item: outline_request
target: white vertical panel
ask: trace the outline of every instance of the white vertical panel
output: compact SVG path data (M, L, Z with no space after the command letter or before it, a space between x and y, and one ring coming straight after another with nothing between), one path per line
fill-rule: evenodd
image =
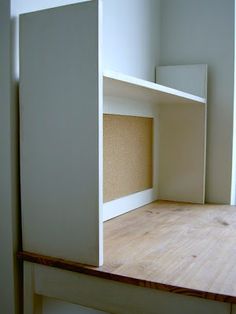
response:
M160 111L160 145L161 143L159 166L160 171L159 192L160 199L200 203L204 203L205 199L205 175L206 153L206 128L207 106L198 104L183 104L178 106L168 105L162 105ZM157 83L161 84L205 98L207 98L207 65L203 64L198 64L194 65L162 66L156 68L156 77Z
M106 314L105 312L90 308L78 305L79 304L74 304L47 297L43 297L43 310L42 314L63 314L67 313L72 314Z
M181 91L187 92L200 97L207 98L207 64L195 64L193 65L188 65L166 66L158 66L156 69L156 83L160 84L177 89Z
M11 74L12 51L11 50L11 27L10 6L11 4L9 0L0 0L0 78L0 245L2 252L0 262L0 313L15 314L20 312L20 275L17 261L15 255L20 241L18 233L18 225L19 221L18 216L18 190L17 147L17 104L15 101L15 87L13 91L13 82Z
M231 199L230 204L232 205L236 205L236 97L235 93L236 89L236 62L234 61L234 97L233 102L234 100L233 109L233 134L232 153L232 166L231 185ZM236 59L236 35L234 35L234 59L235 61ZM234 34L236 34L236 21L234 21ZM236 4L234 7L234 16L236 16Z
M34 268L34 264L28 262L24 262L23 266L24 266L23 270L24 278L24 293L23 291L24 304L23 306L24 314L43 314L42 308L43 302L43 297L39 295L35 294L35 283Z
M206 148L206 106L201 104L180 104L177 106L170 104L160 105L160 146L159 169L159 199L168 200L189 202L198 203L204 203L205 199L205 170Z
M138 287L133 285L82 274L67 271L40 265L35 265L35 289L36 293L52 298L56 298L68 302L76 303L88 307L93 307L109 313L118 314L195 314L230 314L230 304L211 300L173 293L158 290L142 287Z
M102 128L102 75L100 65L100 1L95 0L23 15L20 19L20 91L21 145L21 178L22 198L23 246L24 250L90 264L97 265L102 263L102 216L100 211L102 207L102 195L99 191L99 183L102 179L102 150L100 149L102 138L100 132Z

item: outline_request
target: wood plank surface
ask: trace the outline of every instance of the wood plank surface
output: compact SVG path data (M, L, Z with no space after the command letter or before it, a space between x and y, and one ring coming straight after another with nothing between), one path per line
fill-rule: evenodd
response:
M223 205L197 205L181 203L158 201L104 223L104 265L97 268L25 252L18 254L22 259L32 262L61 268L135 285L168 291L186 295L190 295L218 301L236 303L236 249L235 245L236 233L236 207Z

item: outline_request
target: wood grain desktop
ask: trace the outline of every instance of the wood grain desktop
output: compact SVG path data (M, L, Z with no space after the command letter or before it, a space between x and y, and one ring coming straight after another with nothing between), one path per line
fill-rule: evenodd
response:
M31 262L56 267L129 284L172 292L225 302L236 303L236 251L235 247L236 231L236 207L224 205L200 205L172 202L158 201L104 223L104 265L100 267L92 267L60 259L40 255L28 252L20 252L17 257Z

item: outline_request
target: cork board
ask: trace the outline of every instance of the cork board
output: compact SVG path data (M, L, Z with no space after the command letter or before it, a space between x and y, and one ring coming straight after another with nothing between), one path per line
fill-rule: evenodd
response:
M103 185L104 189L104 202L106 202L137 192L152 188L153 184L153 118L139 117L120 115L104 114L104 140L104 181Z

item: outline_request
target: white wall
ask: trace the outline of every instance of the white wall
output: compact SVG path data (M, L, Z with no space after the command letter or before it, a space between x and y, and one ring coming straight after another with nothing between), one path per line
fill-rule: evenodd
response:
M11 43L10 38L11 27L10 22L10 0L0 0L0 27L1 31L0 42L0 161L0 246L1 250L0 259L0 313L12 314L18 313L19 305L19 272L17 272L18 263L15 254L18 249L18 229L19 221L17 221L18 213L17 165L17 137L16 130L17 126L16 119L17 110L16 106L16 102L12 102L15 95L13 91L13 80L11 83L11 58L10 47Z
M103 27L104 45L104 57L103 55L104 68L120 72L140 78L146 79L151 81L155 81L155 67L159 60L159 56L160 24L160 20L159 16L160 12L160 0L103 0L104 6L104 23Z
M231 187L231 204L236 205L236 96L234 93L234 105L233 124L233 161ZM236 60L236 22L234 25L234 60ZM236 61L234 64L234 91L236 91ZM234 12L234 16L236 16L236 6L235 4Z
M161 3L161 54L160 61L161 65L189 64L200 63L207 63L209 67L208 88L208 117L206 191L206 201L217 203L230 203L231 183L232 151L233 119L234 65L234 0L163 0Z

